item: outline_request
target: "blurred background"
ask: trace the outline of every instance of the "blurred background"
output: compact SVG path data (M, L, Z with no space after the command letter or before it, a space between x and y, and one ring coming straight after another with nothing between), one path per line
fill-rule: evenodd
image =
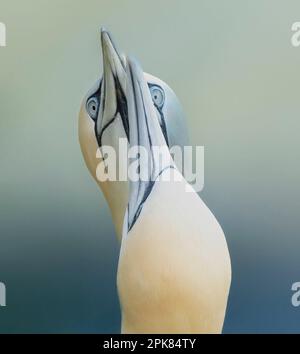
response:
M99 29L103 25L110 29L120 49L139 58L144 70L166 81L174 90L182 102L188 122L192 143L205 146L205 186L201 196L220 222L225 233L232 259L233 277L224 332L300 332L300 309L291 305L291 284L300 280L300 255L299 122L300 49L291 45L291 24L300 20L300 4L298 0L282 2L264 1L158 0L33 1L0 0L0 20L7 26L7 47L0 49L0 279L7 286L7 307L0 307L0 333L85 333L120 332L120 314L115 282L118 257L118 246L108 208L100 191L90 176L82 158L77 136L77 119L81 98L101 74L101 63Z

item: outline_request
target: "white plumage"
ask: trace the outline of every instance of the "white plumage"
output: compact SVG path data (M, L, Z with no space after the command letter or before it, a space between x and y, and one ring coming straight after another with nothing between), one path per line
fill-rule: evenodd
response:
M129 146L142 145L152 157L151 175L158 177L152 182L118 182L98 182L109 204L121 245L117 278L118 289L122 312L122 333L221 333L223 325L231 279L230 257L223 231L214 216L201 199L190 187L176 167L167 147L177 143L186 145L185 125L177 98L173 92L166 84L155 78L144 73L137 62L120 56L116 50L107 31L102 30L102 43L104 66L103 80L84 99L80 111L79 134L82 151L88 167L94 178L97 165L96 150L103 142L117 149L119 137L127 138ZM161 166L151 151L153 145L165 147L165 165ZM170 172L180 178L179 182L173 179L166 182L160 179ZM152 95L152 85L157 85L156 96Z

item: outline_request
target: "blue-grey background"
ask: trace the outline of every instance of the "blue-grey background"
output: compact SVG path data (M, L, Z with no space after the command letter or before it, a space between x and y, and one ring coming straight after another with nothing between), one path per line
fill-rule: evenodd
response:
M232 259L233 279L224 332L300 332L300 309L291 306L291 283L300 280L300 255L299 130L300 48L291 46L291 23L300 20L300 1L265 1L157 0L33 1L0 0L0 21L7 25L7 47L0 49L0 280L7 285L7 307L0 307L0 333L119 332L120 316L115 283L118 249L108 208L100 191L90 176L83 162L77 136L77 116L81 98L101 73L99 29L102 24L110 29L121 48L139 59L145 70L167 81L178 95L184 106L193 144L205 145L205 187L201 195L218 219L226 235Z

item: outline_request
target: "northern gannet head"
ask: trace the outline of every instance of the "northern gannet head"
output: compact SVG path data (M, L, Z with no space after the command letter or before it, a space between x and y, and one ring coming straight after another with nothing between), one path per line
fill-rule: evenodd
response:
M102 146L111 146L118 152L120 137L129 140L130 136L126 95L126 57L120 54L108 31L101 28L101 40L103 64L103 75L84 97L81 106L79 116L79 139L82 152L89 171L101 188L110 207L118 238L121 239L123 221L128 201L129 185L128 181L111 181L99 182L96 175L96 170L99 163L99 154L96 155L98 148ZM155 108L156 116L167 144L170 148L175 145L182 147L188 144L188 135L184 115L179 100L171 88L163 81L149 74L143 73Z

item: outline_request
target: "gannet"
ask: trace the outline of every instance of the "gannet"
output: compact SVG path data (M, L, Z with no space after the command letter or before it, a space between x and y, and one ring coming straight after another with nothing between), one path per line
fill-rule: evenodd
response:
M117 282L122 312L122 333L220 333L223 325L231 279L231 269L230 258L224 234L217 220L195 191L187 183L178 170L167 149L165 149L164 164L160 164L152 154L153 161L150 173L154 178L154 182L130 182L130 196L123 227L123 234L118 267ZM126 95L130 133L130 145L140 145L146 148L150 155L152 145L167 146L164 136L157 120L155 110L149 89L139 64L135 60L127 59L127 84ZM172 170L180 181L172 180L165 181L158 179Z
M169 151L173 121L163 121L158 108L163 111L165 104L176 115L177 105L167 98L168 87L153 77L144 73L136 60L118 55L107 32L102 30L102 47L104 60L104 74L97 86L86 95L81 106L79 122L79 132L81 148L88 168L96 180L95 172L98 162L95 151L104 143L116 147L119 138L126 137L129 146L142 146L147 150L152 162L149 171L149 181L107 182L111 185L99 183L111 208L114 222L121 241L117 275L117 284L122 316L121 333L220 333L223 326L231 280L231 270L230 257L225 237L221 227L212 213L199 196L187 182L179 170ZM152 151L153 146L165 147L163 161L158 161ZM153 95L153 86L161 89L161 94ZM176 178L165 180L161 179L171 173ZM179 118L176 124L185 127ZM185 135L173 134L177 138ZM140 172L146 166L140 165Z
M118 150L119 138L128 139L129 130L127 112L127 104L125 96L126 76L125 68L126 64L124 55L120 54L110 34L106 29L101 28L101 42L103 62L103 77L97 81L84 97L81 104L79 115L79 139L82 153L86 164L91 174L101 188L110 208L118 239L121 240L123 220L128 200L128 181L110 181L100 182L96 175L97 166L101 158L96 153L97 149L103 145L111 146ZM189 139L184 115L181 104L173 91L165 82L150 74L144 73L152 98L160 125L169 146L178 146L182 147L188 145ZM188 169L190 161L185 160Z

